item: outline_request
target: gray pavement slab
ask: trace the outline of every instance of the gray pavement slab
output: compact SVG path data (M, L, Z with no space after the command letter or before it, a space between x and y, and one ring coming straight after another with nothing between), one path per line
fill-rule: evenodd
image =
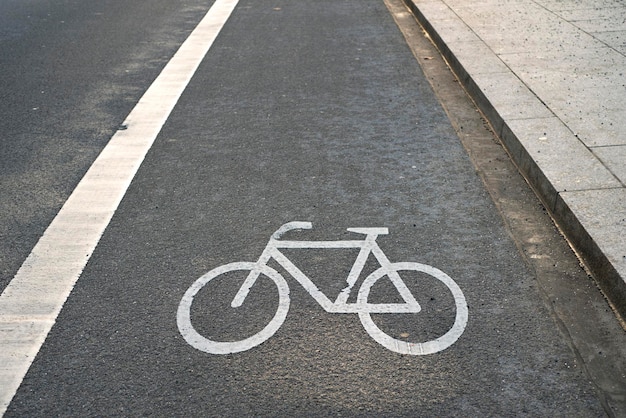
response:
M537 192L618 313L623 317L626 313L626 204L625 196L626 138L626 110L623 105L626 94L626 35L624 24L626 20L626 6L618 1L530 0L519 1L497 0L405 0L475 101L502 139L514 161Z
M626 183L626 164L623 163L626 161L626 146L609 146L607 147L596 147L592 149L596 155L613 173L622 183Z

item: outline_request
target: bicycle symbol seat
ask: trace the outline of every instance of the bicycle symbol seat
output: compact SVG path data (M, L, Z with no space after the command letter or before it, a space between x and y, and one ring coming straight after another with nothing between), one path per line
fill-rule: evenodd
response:
M356 313L368 334L377 342L386 348L399 354L421 355L439 352L454 344L464 331L468 320L468 307L462 291L450 277L440 270L431 266L414 262L391 263L376 242L377 236L388 234L388 228L347 228L350 232L365 235L363 240L316 241L298 241L280 240L281 236L292 229L312 229L311 222L289 222L278 229L271 237L257 262L236 262L220 266L203 275L188 288L179 304L177 314L177 327L187 343L199 350L213 354L227 354L245 351L259 345L274 335L284 322L290 305L289 287L285 279L278 271L267 265L272 258L301 285L327 313ZM279 297L278 308L270 321L262 330L247 338L237 341L215 341L201 335L192 324L191 307L199 291L214 279L235 271L249 272L229 305L233 308L241 308L260 275L268 277L275 284ZM432 278L443 284L452 295L456 310L453 324L449 330L437 338L424 342L410 342L394 338L383 332L372 319L372 314L415 314L421 312L421 307L399 274L403 271L414 271L424 273L426 278ZM333 303L280 249L323 249L354 248L360 250L346 280L347 284ZM373 285L383 277L387 277L397 290L403 302L385 303L369 303L368 298ZM359 278L370 255L374 256L380 266L364 279L357 293L356 302L348 302L352 290Z

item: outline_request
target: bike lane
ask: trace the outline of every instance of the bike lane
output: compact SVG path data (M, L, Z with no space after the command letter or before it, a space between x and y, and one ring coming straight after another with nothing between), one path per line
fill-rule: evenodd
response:
M501 415L520 410L533 415L568 414L598 416L603 410L541 301L532 274L522 260L455 133L382 1L243 1L241 0L159 135L8 410L6 416L93 415L197 415L220 416L263 415L451 415L455 413ZM470 317L459 339L443 351L425 356L396 354L371 339L356 315L327 313L287 271L274 261L268 263L287 280L291 301L285 322L267 341L243 353L216 355L195 349L182 338L176 323L177 308L187 288L206 272L231 262L256 262L276 229L290 221L311 221L313 229L287 232L281 239L315 241L359 240L365 237L345 229L359 227L385 227L390 231L375 240L391 262L422 263L444 271L462 289ZM197 295L191 317L199 332L236 340L264 328L278 307L278 297L270 279L256 282L241 309L233 310L229 305L246 275L236 276ZM452 326L456 313L454 299L430 276L408 272L401 277L422 307L420 314L372 315L376 324L399 339L435 339ZM284 250L286 254L332 301L343 288L359 251L326 248ZM397 289L383 281L370 292L371 302L399 302ZM378 265L369 258L354 290Z

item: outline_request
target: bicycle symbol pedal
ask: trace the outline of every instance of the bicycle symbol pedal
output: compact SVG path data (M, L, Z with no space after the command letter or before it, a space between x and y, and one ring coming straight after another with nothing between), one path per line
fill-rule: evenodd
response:
M177 326L185 341L198 350L213 354L230 354L248 350L262 343L274 335L284 322L288 312L290 303L289 288L286 280L280 273L268 265L269 260L274 260L299 283L327 313L356 313L368 334L377 342L386 348L399 354L421 355L439 352L454 344L464 331L468 320L468 307L463 293L457 284L445 273L431 266L414 262L391 263L376 241L377 236L388 234L388 228L347 228L350 232L366 235L363 240L315 241L296 241L280 240L280 236L293 229L312 229L311 222L289 222L277 230L271 237L257 262L236 262L217 267L199 278L187 289L178 307L177 316ZM194 327L191 320L191 307L198 292L214 279L235 271L248 272L243 283L232 299L230 306L235 309L243 305L260 276L264 275L274 283L278 292L279 300L276 312L266 326L260 331L245 339L236 341L215 341L200 334ZM403 270L420 272L444 285L453 297L456 310L454 322L449 330L437 338L424 342L411 342L397 339L383 332L372 319L372 314L417 314L422 308L400 275ZM347 284L333 303L280 249L323 249L360 249L346 280ZM403 302L383 303L372 303L367 300L373 285L383 277L387 277L396 288ZM348 302L352 290L361 274L370 255L374 256L380 267L366 277L358 290L356 302Z

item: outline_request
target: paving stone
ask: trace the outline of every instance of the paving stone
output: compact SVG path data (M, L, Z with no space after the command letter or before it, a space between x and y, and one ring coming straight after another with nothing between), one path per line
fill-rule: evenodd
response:
M621 7L624 5L618 0L603 0L599 1L595 0L536 0L536 3L541 4L549 10L553 11L576 10L592 9L602 7Z
M565 210L570 212L575 219L570 219L568 228L575 229L575 223L580 222L579 237L575 237L581 247L586 248L590 252L594 251L598 253L596 258L591 261L593 269L603 273L596 276L601 286L616 308L622 312L626 309L626 247L624 239L626 235L626 188L617 189L590 190L562 193L561 196Z
M490 73L473 74L473 80L489 100L493 107L495 107L502 118L507 119L516 119L543 118L551 115L546 108L536 96L511 72L488 74Z
M446 4L439 1L430 1L426 1L420 2L420 8L421 12L428 15L430 21L441 20L458 20L458 17Z
M618 52L626 56L626 30L620 30L622 31L603 32L599 32L593 33L593 36L600 41L613 48Z
M449 44L461 41L478 40L474 31L471 29L463 22L459 19L449 19L442 19L430 21L433 27L444 42L445 44Z
M570 48L593 41L593 37L585 33L572 24L562 19L555 18L553 14L535 4L511 4L478 7L474 5L468 6L467 1L465 6L453 9L461 19L476 32L479 37L483 40L498 54L522 52L551 51L555 49Z
M616 177L626 186L626 145L621 146L596 147L591 149Z
M452 42L449 46L458 60L461 61L466 71L472 74L481 74L504 73L511 71L502 60L494 54L488 46L481 40L466 41ZM476 56L483 57L477 61Z
M517 156L522 169L528 171L533 177L539 187L549 190L551 185L555 192L621 187L621 185L598 158L580 141L573 134L558 118L507 120L507 131L503 134L509 141L512 134L519 142L527 156L522 154ZM550 184L542 184L546 181Z
M575 135L589 147L619 145L626 145L626 109L616 109L596 108L583 104L579 109L574 106L569 106L563 110L558 104L553 106L555 112L565 124L567 124Z
M524 78L528 76L541 77L548 79L564 79L579 78L582 83L587 79L598 84L611 85L618 83L623 86L626 81L625 73L626 65L626 57L594 38L589 37L584 48L580 46L576 48L535 51L500 55L501 59L515 72Z
M437 42L468 91L502 139L512 157L543 199L570 240L584 258L607 295L621 314L626 316L626 158L626 109L623 104L626 93L626 5L620 0L410 0L418 6L425 2L424 16L436 32Z
M572 21L573 24L582 30L589 33L608 32L619 30L626 30L626 8L620 8L615 10L613 15L607 18L599 19L589 19Z
M605 21L613 21L617 23L623 23L624 16L626 16L626 7L622 6L618 7L614 6L612 7L599 7L580 9L571 9L558 11L557 14L564 19L570 21L596 21L600 20ZM599 22L592 22L597 25Z

